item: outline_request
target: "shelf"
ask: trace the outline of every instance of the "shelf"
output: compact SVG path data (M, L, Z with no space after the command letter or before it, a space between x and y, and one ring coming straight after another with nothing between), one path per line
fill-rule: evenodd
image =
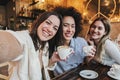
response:
M22 19L31 20L35 20L35 18L23 16L17 16L17 18Z

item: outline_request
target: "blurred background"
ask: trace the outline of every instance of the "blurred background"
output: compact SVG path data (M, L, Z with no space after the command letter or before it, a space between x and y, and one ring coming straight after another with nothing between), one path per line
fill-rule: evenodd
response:
M89 27L89 24L97 17L102 16L110 20L112 24L113 29L111 33L113 39L115 39L119 33L120 29L119 27L120 23L120 0L0 0L0 29L5 29L18 30L22 30L27 29L31 30L31 25L32 23L38 15L39 14L43 13L44 11L48 11L52 9L57 6L62 6L67 7L72 6L76 8L81 14L82 12L83 20L83 24L84 22L83 28L84 28L80 35L81 36L85 37L87 31Z

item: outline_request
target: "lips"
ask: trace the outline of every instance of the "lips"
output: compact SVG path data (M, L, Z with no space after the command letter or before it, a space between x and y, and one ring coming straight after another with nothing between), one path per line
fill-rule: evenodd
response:
M97 34L92 34L92 36L97 36Z
M49 32L43 29L42 34L43 36L47 38L49 36L50 36Z
M99 35L95 32L92 32L92 36L97 36Z
M67 37L71 37L73 35L69 33L65 33L66 38Z

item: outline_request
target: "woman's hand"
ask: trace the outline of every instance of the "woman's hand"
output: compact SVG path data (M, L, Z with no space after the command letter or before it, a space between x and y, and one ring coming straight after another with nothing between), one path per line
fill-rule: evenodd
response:
M95 44L94 45L94 41L90 36L90 34L88 34L86 38L87 41L89 45L90 45L94 46Z
M49 65L51 65L59 61L61 61L60 56L59 58L58 52L54 52L51 58L50 57Z
M93 46L87 46L83 47L83 49L84 53L85 51L86 56L93 57L94 57L96 50L97 49Z

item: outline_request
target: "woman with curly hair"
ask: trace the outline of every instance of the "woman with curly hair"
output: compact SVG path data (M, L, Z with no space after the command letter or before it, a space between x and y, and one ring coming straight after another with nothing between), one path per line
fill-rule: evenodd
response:
M82 17L80 13L73 7L56 7L54 10L62 15L63 18L62 19L63 22L62 27L61 34L56 37L56 41L53 41L55 45L53 49L53 51L50 52L54 52L55 51L57 54L57 51L55 50L57 47L62 45L63 46L67 46L73 48L74 52L73 54L69 55L69 57L67 59L63 60L58 60L57 64L54 71L55 74L60 74L73 68L77 67L79 64L83 62L83 60L86 55L83 50L84 45L85 46L88 46L87 42L84 38L80 37L78 37L79 34L82 29ZM93 51L92 53L94 53L94 48Z

